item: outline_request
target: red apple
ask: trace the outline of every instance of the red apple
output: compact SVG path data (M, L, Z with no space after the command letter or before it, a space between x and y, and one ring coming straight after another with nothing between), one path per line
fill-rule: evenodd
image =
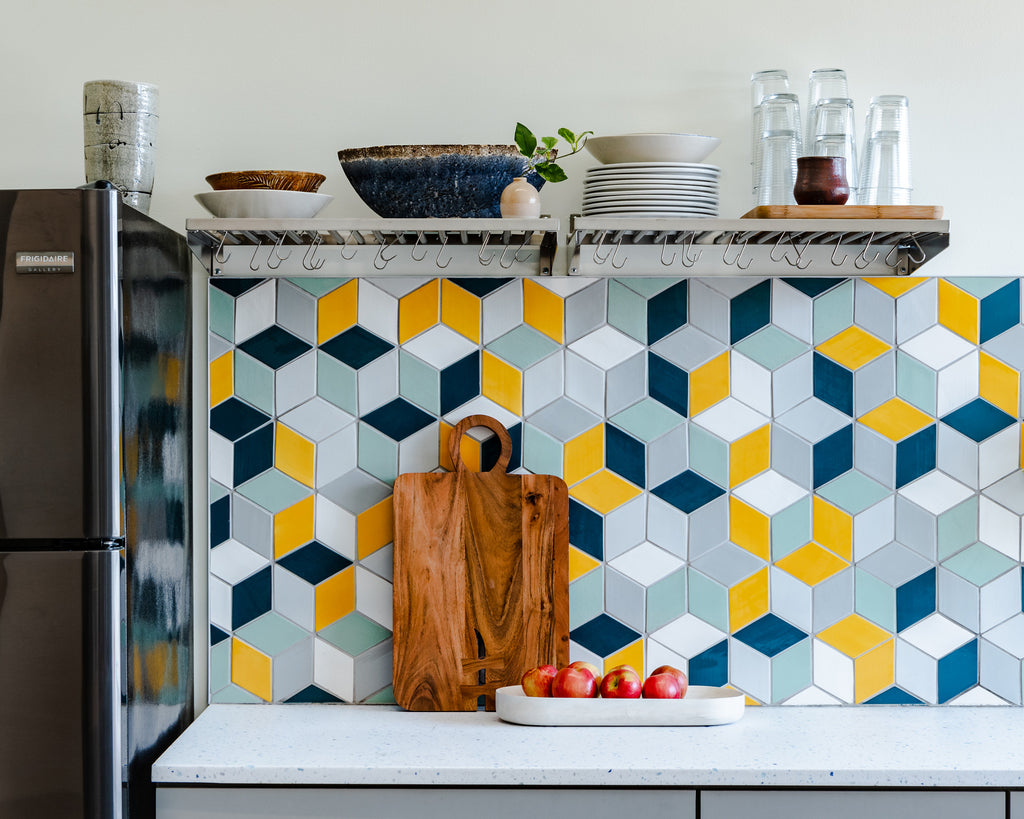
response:
M598 689L594 676L588 669L569 666L559 670L551 682L551 696L565 698L592 698L597 696Z
M686 674L679 669L669 665L661 665L652 672L652 676L657 674L666 673L670 674L676 677L681 689L680 697L685 696L688 686L688 678Z
M606 674L612 671L620 669L626 669L634 673L639 677L641 676L637 670L632 666L628 664L621 664L607 670Z
M677 699L682 697L682 691L675 675L665 673L650 675L644 683L642 691L644 698Z
M582 668L590 671L594 678L599 689L602 679L602 674L596 666L588 662L582 661L575 661L570 663L569 667L576 668Z
M552 665L542 665L530 669L525 672L521 680L521 684L525 694L532 697L550 697L552 681L558 670Z
M617 698L641 698L642 686L639 675L633 670L627 666L621 666L611 670L604 676L599 690L602 697L610 699Z

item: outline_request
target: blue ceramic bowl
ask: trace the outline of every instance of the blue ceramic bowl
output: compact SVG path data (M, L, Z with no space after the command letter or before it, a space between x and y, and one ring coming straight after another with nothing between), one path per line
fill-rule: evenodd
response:
M338 155L342 168L357 194L378 215L385 218L500 218L499 200L503 189L524 171L526 160L514 145L396 145L339 150ZM532 173L530 180L538 189L544 181Z

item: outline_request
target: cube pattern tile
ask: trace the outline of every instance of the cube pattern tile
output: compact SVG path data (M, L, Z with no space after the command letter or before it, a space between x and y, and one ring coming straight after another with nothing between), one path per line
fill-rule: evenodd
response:
M446 442L453 425L470 413L492 414L508 427L513 443L510 471L558 474L569 486L570 657L602 665L679 665L695 684L732 685L756 705L1024 703L1022 392L1024 329L1019 279L953 278L455 279L268 279L212 281L209 288L209 508L210 694L212 702L391 702L393 483L398 474L451 468ZM461 441L462 456L472 468L489 468L497 459L496 438L476 430Z

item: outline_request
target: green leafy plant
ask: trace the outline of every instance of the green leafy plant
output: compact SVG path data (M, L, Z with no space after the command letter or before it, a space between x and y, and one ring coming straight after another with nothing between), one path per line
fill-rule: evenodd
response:
M515 133L515 142L520 151L529 160L524 175L535 172L547 182L561 182L567 179L566 173L555 161L559 156L558 137L546 136L538 139L528 127L517 122ZM588 136L593 135L593 131L584 131L578 135L566 128L559 128L557 133L569 146L569 152L562 154L562 159L582 151Z

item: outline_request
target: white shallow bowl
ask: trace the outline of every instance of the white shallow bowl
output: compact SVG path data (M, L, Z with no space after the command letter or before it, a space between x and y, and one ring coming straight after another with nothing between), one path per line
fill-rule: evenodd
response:
M549 726L702 726L727 724L741 719L745 709L745 696L737 690L697 685L690 685L684 698L676 700L660 699L586 699L526 697L521 686L502 687L496 690L496 714L503 721L526 725Z
M209 191L195 195L196 200L216 218L310 218L316 216L334 197L330 195L304 192L267 189Z
M667 162L700 163L720 144L721 138L694 134L658 133L638 133L613 136L592 137L587 140L586 147L597 160L604 164L647 162Z

